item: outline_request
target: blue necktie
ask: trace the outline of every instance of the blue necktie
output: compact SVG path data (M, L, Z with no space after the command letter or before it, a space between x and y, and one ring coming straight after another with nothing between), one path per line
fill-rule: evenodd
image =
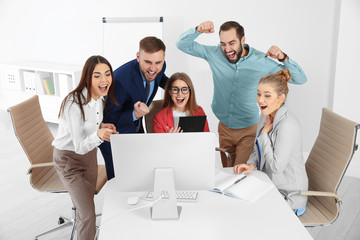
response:
M149 96L150 88L150 82L148 81L146 81L145 92L146 90L146 103L147 101Z

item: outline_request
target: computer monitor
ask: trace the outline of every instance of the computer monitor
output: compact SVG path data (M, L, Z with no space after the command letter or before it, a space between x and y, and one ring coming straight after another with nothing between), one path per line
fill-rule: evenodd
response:
M121 134L111 135L111 144L115 176L116 186L119 191L129 192L148 191L154 191L154 195L162 193L160 191L167 191L170 195L169 199L163 199L158 202L160 203L153 206L152 219L178 219L174 215L174 201L176 208L175 190L210 190L214 188L215 163L215 147L216 137L214 133L206 132L207 133L163 133L141 134ZM171 207L164 207L164 205L171 205ZM156 212L161 212L160 217ZM176 209L178 217L180 213ZM161 209L155 212L156 208ZM173 212L168 214L169 210Z

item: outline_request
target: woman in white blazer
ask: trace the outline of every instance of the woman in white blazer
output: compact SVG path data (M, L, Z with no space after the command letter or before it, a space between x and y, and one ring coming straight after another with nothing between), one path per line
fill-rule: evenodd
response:
M253 151L246 164L240 164L233 167L236 174L241 172L245 174L250 173L255 167L259 170L265 172L282 194L298 190L308 190L308 180L302 152L302 134L300 126L295 116L290 113L284 104L288 91L287 83L291 77L289 71L285 69L276 73L265 76L259 82L257 94L257 100L261 113L257 129L257 133ZM299 217L305 212L306 208L307 196L293 196L286 200Z

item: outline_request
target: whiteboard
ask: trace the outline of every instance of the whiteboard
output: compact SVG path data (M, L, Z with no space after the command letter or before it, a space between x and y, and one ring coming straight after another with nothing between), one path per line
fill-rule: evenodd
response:
M102 18L103 24L103 55L111 64L114 70L125 63L136 58L136 54L139 50L139 43L142 38L149 36L154 36L162 40L163 22L163 17L130 17L108 18Z

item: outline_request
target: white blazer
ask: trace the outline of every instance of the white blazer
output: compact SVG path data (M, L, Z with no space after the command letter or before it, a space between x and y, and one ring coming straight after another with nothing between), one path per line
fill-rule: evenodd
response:
M266 116L261 114L260 117L257 128L257 133L253 151L247 163L253 163L260 170L266 173L280 192L288 192L300 190L308 190L308 180L305 168L305 162L303 158L302 147L302 134L300 126L295 116L288 112L286 106L282 106L275 114L272 131L267 134L261 134L259 137L259 133L262 129L266 120ZM291 197L288 200L289 205L294 209L299 209L305 207L308 197L296 195ZM261 154L261 166L259 166L259 152L256 143L257 140L258 142Z

